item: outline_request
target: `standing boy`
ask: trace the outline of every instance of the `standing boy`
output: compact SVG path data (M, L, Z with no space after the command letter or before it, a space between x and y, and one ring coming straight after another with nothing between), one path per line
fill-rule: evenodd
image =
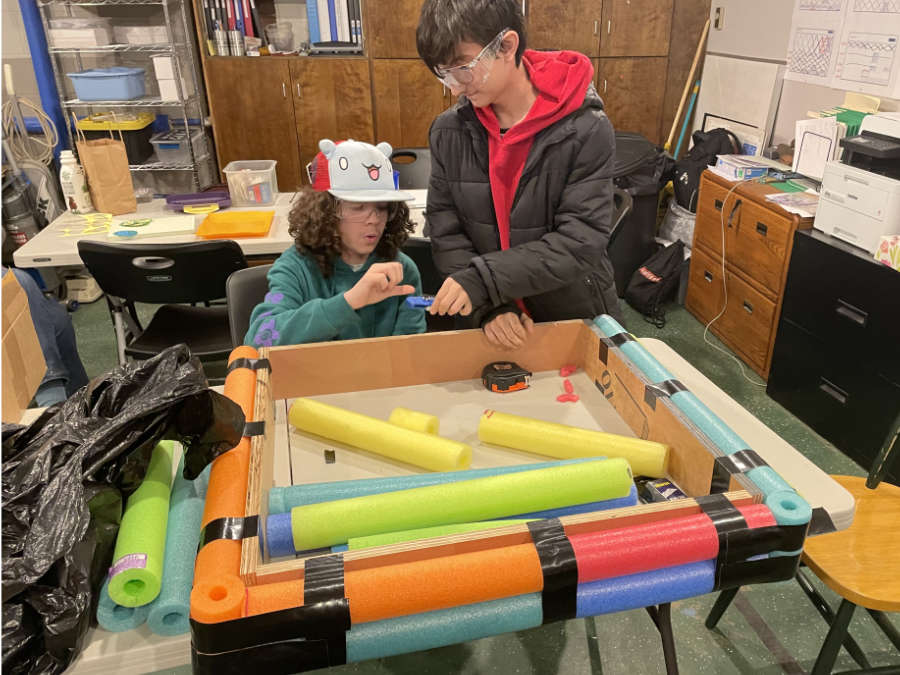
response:
M620 318L611 262L606 253L613 207L614 133L592 82L594 69L586 56L571 51L541 52L525 49L524 19L518 0L424 0L417 32L418 53L435 75L461 99L436 119L430 131L432 173L428 191L427 218L436 267L446 278L430 310L431 314L470 315L492 343L509 348L522 346L536 321L591 318L604 312Z

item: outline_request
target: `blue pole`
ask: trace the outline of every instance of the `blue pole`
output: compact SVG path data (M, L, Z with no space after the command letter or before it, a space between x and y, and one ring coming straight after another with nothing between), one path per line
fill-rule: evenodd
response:
M62 109L53 72L42 22L36 0L19 0L19 3L41 101L41 105L44 111L57 127L59 141L54 151L55 156L58 161L60 151L69 147L65 116Z
M686 112L673 157L677 159L680 152L686 131L692 115L694 106L698 95L700 84L700 80L697 80L694 85L688 108Z

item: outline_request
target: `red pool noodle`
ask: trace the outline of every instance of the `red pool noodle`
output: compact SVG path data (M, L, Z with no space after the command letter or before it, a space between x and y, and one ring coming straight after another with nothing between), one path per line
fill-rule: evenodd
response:
M577 534L569 537L577 560L579 583L622 576L716 558L719 550L717 530L705 513L668 520L608 530L586 534ZM770 510L762 504L738 507L750 528L755 528L775 525L775 519Z

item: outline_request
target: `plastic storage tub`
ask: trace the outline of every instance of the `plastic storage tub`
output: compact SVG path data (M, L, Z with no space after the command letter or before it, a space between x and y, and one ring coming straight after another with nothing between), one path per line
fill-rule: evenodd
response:
M152 113L142 112L137 114L122 114L114 115L107 113L100 113L78 120L78 127L84 134L87 139L108 138L112 131L112 137L118 138L120 130L125 146L129 164L140 164L147 160L153 153L153 147L150 142L153 133L151 127L155 118Z
M130 100L140 98L145 95L145 70L141 68L115 66L110 68L93 69L66 75L72 80L76 95L81 101L105 101Z
M84 18L66 17L49 19L48 40L50 48L61 49L67 49L105 46L111 44L113 40L113 32L109 19L101 18Z
M187 143L188 136L186 130L181 128L155 134L150 139L150 143L155 147L157 158L160 162L168 164L191 164L191 153ZM190 136L195 159L205 154L202 141L204 132L200 129L192 128Z
M240 160L231 162L222 169L226 177L233 206L252 206L273 204L278 191L275 160Z

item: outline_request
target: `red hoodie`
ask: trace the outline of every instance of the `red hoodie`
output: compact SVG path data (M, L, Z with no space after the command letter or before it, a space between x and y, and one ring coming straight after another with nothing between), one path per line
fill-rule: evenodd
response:
M519 180L536 134L581 107L589 85L593 78L593 67L588 57L572 51L542 52L527 49L523 55L523 61L532 83L537 92L537 98L524 119L512 127L501 137L499 124L492 107L475 108L475 112L488 134L489 146L489 178L502 251L510 247L510 214Z

